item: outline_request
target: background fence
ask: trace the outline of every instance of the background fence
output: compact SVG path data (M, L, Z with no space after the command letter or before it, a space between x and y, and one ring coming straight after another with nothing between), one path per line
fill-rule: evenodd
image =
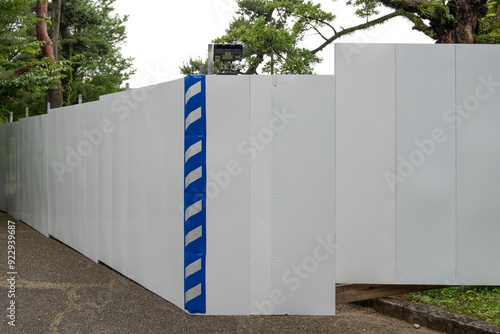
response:
M337 199L336 216L338 249L337 256L337 282L396 284L500 284L500 242L500 103L500 50L499 45L439 45L339 44L336 49L336 107L337 145L336 183Z

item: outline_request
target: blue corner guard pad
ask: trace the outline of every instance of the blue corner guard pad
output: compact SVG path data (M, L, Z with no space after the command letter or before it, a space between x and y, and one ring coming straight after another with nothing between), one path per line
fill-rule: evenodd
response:
M185 160L184 175L185 179L184 204L184 235L185 239L184 248L184 293L185 309L191 313L206 313L206 282L205 275L206 253L206 85L205 76L190 76L185 78L184 86L185 120Z

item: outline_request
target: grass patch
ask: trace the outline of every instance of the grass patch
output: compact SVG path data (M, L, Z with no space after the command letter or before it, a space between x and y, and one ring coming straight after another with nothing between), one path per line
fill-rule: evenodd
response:
M461 286L427 291L422 294L418 293L412 293L408 295L408 300L438 306L443 308L448 311L458 313L494 323L500 327L500 287L496 286L492 287L478 286Z

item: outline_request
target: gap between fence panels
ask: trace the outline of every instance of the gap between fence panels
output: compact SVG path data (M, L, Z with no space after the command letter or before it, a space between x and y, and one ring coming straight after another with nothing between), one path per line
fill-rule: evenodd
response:
M375 284L336 284L336 305L367 300L384 297L386 297L423 291L445 288L449 286L443 285L397 285Z

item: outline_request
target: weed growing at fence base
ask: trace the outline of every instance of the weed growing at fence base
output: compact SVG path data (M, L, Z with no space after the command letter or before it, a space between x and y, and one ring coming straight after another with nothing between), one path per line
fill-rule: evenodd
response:
M438 306L443 308L450 312L454 312L495 323L498 326L500 326L500 286L491 287L479 286L461 286L427 291L422 294L416 293L412 293L408 295L408 300Z

